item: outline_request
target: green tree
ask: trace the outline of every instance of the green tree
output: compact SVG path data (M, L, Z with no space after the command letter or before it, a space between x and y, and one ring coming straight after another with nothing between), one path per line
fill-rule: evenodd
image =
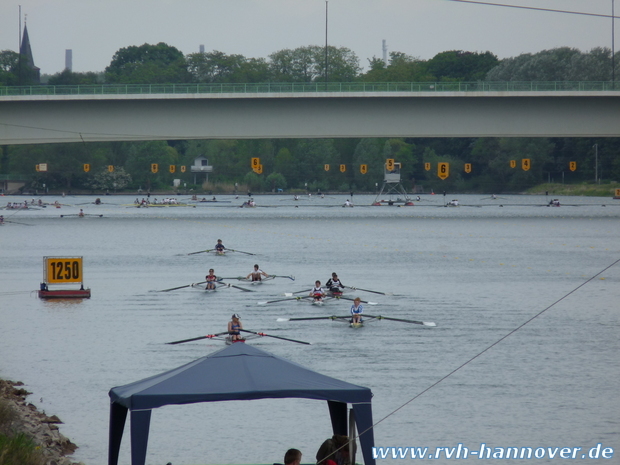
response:
M282 174L286 179L289 186L292 185L290 180L293 179L295 170L294 168L295 160L291 152L288 148L284 147L279 149L275 157L274 162L274 171Z
M390 52L390 60L387 68L383 61L374 57L370 62L370 70L365 74L361 76L362 80L368 82L424 82L433 81L436 79L428 72L426 62L417 58L412 57L401 52Z
M122 167L118 167L113 172L109 172L107 168L101 169L92 177L88 183L89 187L94 190L111 191L121 191L127 187L132 181L131 177Z
M67 69L48 78L48 85L89 85L103 83L103 74L101 73L90 72L82 73L75 73Z
M18 76L16 71L18 66L19 58L19 54L10 50L0 51L0 85L10 86L14 85L18 85Z
M155 186L167 185L172 177L169 172L169 165L177 165L178 155L174 149L168 146L166 142L160 141L148 141L144 142L134 143L130 146L130 154L125 165L125 169L131 176L136 187L145 186L148 188ZM151 164L158 164L158 169L157 173L152 173Z
M243 183L247 185L249 191L263 191L263 180L261 176L252 171L249 172L247 172L243 179Z
M430 60L426 64L429 73L434 76L436 80L441 81L445 80L450 81L474 81L483 80L489 71L497 65L499 61L495 55L488 51L483 53L459 51L448 51L437 54Z
M95 153L89 153L89 146L82 143L65 143L61 144L49 144L14 146L10 149L8 158L10 173L31 175L41 183L45 182L48 188L61 188L69 190L75 187L80 187L84 181L86 176L83 170L84 163L101 163L101 159L105 159L105 155L99 151ZM36 172L35 167L42 163L47 164L47 172Z
M139 46L131 46L120 49L116 52L110 64L105 70L106 82L131 84L146 83L180 83L191 82L192 77L187 68L187 64L184 55L176 48L161 42L156 45L146 44Z
M275 52L269 55L269 65L273 82L313 82L325 80L325 48L320 46L305 46L292 50L286 49ZM327 46L327 61L328 81L333 82L350 82L355 80L361 70L357 56L349 48Z
M293 62L294 60L293 51L289 49L283 49L269 55L269 65L270 73L274 82L290 82L294 81L294 72L293 74L294 67Z
M480 187L488 191L497 192L507 191L518 192L546 180L544 176L549 167L549 162L553 160L550 155L555 147L547 138L480 138L475 142L471 153L472 159L476 164L474 171L480 170L481 175L478 180ZM531 168L527 171L522 170L522 159L531 159ZM511 159L516 161L516 167L512 168L510 164Z
M607 48L595 48L588 52L582 52L578 49L566 47L560 47L554 49L546 50L533 54L522 54L515 57L504 59L488 72L486 77L486 81L611 81L611 51ZM620 71L620 52L615 60L616 66L616 76Z
M354 182L358 189L370 191L374 190L376 184L381 185L384 179L384 166L385 160L383 157L383 149L384 139L370 138L366 138L359 141L355 149L353 158L354 174ZM365 163L368 167L368 172L364 176L359 170L359 166Z
M271 81L271 76L268 62L263 58L249 58L240 64L240 65L231 82L246 83L265 83Z
M264 60L247 59L242 55L228 55L219 51L204 53L195 53L187 56L188 69L196 82L206 83L255 82L260 82L264 80L268 80L268 66Z
M330 82L352 82L357 79L362 69L359 63L359 59L355 53L346 47L337 47L327 46L327 80ZM325 49L322 47L314 47L313 52L316 63L316 72L318 76L315 80L325 80Z
M266 183L273 192L279 189L285 190L287 186L285 177L279 173L272 173L266 177Z
M309 186L317 182L325 180L324 164L328 163L334 165L338 163L339 157L337 152L331 139L302 139L297 142L294 153L295 164L293 173L291 178L286 177L291 186L303 187L307 182ZM338 171L337 174L343 174Z

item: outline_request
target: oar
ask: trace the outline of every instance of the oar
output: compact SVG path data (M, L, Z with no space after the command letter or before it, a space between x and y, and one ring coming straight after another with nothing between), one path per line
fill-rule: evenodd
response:
M246 292L254 292L256 291L248 289L238 286L236 286L231 284L225 283L221 283L228 286L229 287L235 288Z
M186 255L192 255L206 252L210 252L216 249L208 249L206 250L205 250L189 253Z
M295 281L295 277L291 275L289 276L272 275L269 275L275 278L287 278L293 281Z
M251 331L249 330L240 329L239 331L255 334L261 336L263 336L275 338L288 341L302 344L311 345L309 342L300 341L282 337L270 335L264 333Z
M363 316L366 316L371 318L382 319L401 322L416 324L427 326L435 327L437 325L433 322L427 322L412 320L394 318L381 316L382 315L376 316L364 314Z
M173 288L171 288L163 290L157 291L160 292L167 292L184 288L190 287L194 284L202 284L208 282L206 281L202 281L204 282L194 283L190 284Z
M380 291L376 291L360 288L349 286L344 286L347 287L350 289L362 291L372 293L383 295L392 295L394 294L381 292Z
M308 290L304 290L293 293L284 293L285 296L290 297L291 297L297 294L306 294L312 290L313 289L306 289Z
M281 322L288 321L297 321L316 320L327 319L331 320L344 319L349 319L352 317L348 316L325 316L321 317L314 317L292 318L277 318L276 322L277 321Z
M270 301L258 302L258 305L264 305L266 304L280 302L285 301L300 300L308 298L310 298L313 296L306 296L300 297L302 296L299 296L295 297L287 298L283 299L279 299Z
M350 301L354 301L356 299L342 296L338 296L333 298L346 300ZM377 305L377 302L373 302L361 300L359 300L363 303L370 305Z
M203 339L216 337L221 335L228 334L228 331L220 333L218 333L217 334L201 336L193 338L182 340L170 342L165 343L167 344L171 344L171 345L184 343Z
M233 252L243 253L244 254L251 255L255 255L257 254L242 251L233 249L226 249Z
M6 220L3 222L8 223L19 224L21 225L34 226L33 224L29 224L15 221L10 220Z

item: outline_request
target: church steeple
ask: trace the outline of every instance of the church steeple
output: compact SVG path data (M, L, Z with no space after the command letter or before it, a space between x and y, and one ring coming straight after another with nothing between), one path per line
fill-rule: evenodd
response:
M35 66L30 43L26 24L25 23L19 55L19 79L20 85L40 84L40 68Z

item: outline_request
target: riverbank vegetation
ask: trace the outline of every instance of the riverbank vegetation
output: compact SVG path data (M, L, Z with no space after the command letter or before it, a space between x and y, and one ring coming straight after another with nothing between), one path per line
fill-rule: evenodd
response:
M56 416L49 417L43 413L38 411L34 405L27 403L25 399L30 393L25 390L22 383L17 383L0 379L0 465L81 465L70 460L65 456L71 454L78 448L59 432L57 424L62 423Z
M31 437L17 429L20 419L18 412L14 407L7 399L0 397L0 465L43 465L45 462L45 458Z
M371 138L367 139L302 139L162 141L24 145L3 147L2 164L4 171L29 180L22 190L29 193L58 192L77 192L98 194L128 192L225 193L300 191L375 192L383 184L385 160L391 158L401 163L401 181L407 192L456 192L521 193L545 183L564 186L582 186L570 188L574 192L593 190L603 192L620 178L620 138L462 138L454 139L394 138L386 139ZM199 157L204 157L214 170L208 174L191 172L191 167ZM443 180L438 177L437 167L440 162L449 163L450 171L448 178ZM251 160L254 156L260 158L264 173L258 174L251 170ZM32 169L39 163L47 163L48 172L37 172ZM528 171L523 169L522 159L530 160ZM360 169L361 165L367 165L367 172L363 174ZM153 172L152 164L157 164L157 172Z
M548 183L542 184L531 188L526 191L527 194L544 194L560 196L584 196L607 197L614 197L616 189L620 189L620 183L616 182L610 182L601 184L589 183L570 184Z

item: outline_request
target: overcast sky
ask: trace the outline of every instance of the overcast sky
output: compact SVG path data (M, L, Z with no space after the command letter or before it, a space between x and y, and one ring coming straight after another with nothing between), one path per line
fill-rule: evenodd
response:
M325 0L25 0L16 2L1 0L0 5L0 50L17 50L19 37L19 4L25 14L35 63L45 74L54 74L65 69L65 49L73 50L73 72L103 71L118 49L129 46L164 42L179 49L185 54L197 52L202 43L207 51L213 50L256 58L266 58L271 52L310 45L325 45ZM502 58L563 46L575 47L585 52L595 47L612 47L611 19L461 3L445 0L328 0L328 44L350 48L359 57L361 65L367 69L369 57L382 58L382 40L386 39L388 49L425 59L447 50L489 51ZM488 0L497 3L576 11L611 15L612 0ZM620 9L617 1L616 17Z

